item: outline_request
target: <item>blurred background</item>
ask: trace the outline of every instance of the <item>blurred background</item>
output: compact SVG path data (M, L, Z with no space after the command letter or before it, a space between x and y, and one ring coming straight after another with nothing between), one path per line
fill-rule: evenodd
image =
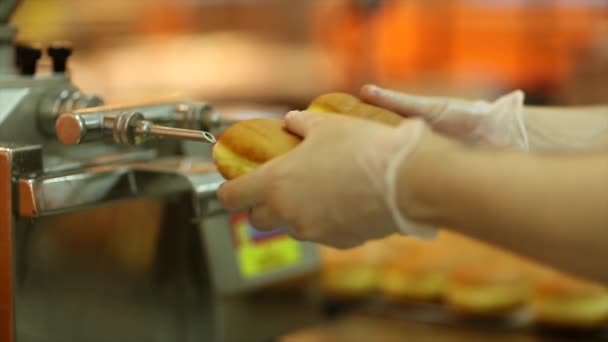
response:
M577 104L603 101L608 43L602 41L608 30L608 2L601 0L327 0L288 1L274 0L143 0L135 1L25 0L13 20L20 28L19 40L45 43L60 40L71 40L76 50L71 66L73 80L87 91L96 92L111 101L179 92L213 101L253 101L303 106L314 96L330 90L356 91L363 83L374 82L412 92L477 97L491 97L514 88L527 91L529 103L554 103Z
M331 91L357 92L361 85L371 82L413 93L490 99L516 88L526 91L528 104L563 105L608 103L608 1L602 0L286 0L141 0L135 1L25 0L11 21L21 29L17 40L45 44L58 41L70 41L75 51L70 63L71 79L84 91L100 94L108 103L180 95L208 101L216 106L245 104L250 111L254 104L285 110L305 107L313 97ZM483 330L497 326L486 321L487 315L504 318L495 312L511 312L505 308L531 306L536 315L554 324L556 320L542 309L548 291L559 301L564 297L603 303L590 325L604 329L608 320L608 292L605 287L566 275L453 234L445 233L435 243L422 243L396 236L349 251L323 250L322 281L327 292L338 303L373 303L378 294L390 303L443 303L482 318ZM388 342L405 335L435 340L441 338L441 328L406 325L413 318L398 311L399 325L357 316L287 339L291 341L377 341L383 335ZM487 307L466 306L455 293L463 286L481 291L488 288L514 292L509 300L489 303ZM417 320L435 320L437 311L416 310ZM580 328L577 318L564 318L557 326ZM454 328L448 333L467 341L475 340L470 334ZM139 234L123 244L126 249L136 249ZM394 312L384 306L370 305L376 313ZM516 338L512 335L505 340L537 341L524 334ZM513 319L499 329L512 327ZM581 335L585 341L593 335Z

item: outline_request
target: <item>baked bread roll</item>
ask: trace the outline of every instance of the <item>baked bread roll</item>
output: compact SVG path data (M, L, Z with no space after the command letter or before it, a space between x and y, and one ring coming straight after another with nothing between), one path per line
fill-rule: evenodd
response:
M518 264L490 258L470 265L464 265L452 273L449 278L445 299L450 309L460 313L487 316L509 313L516 309L523 308L529 297L531 282L529 278L519 269Z
M344 93L330 93L318 97L312 101L307 110L312 111L327 113L339 114L361 118L395 126L402 122L403 117L395 113L382 108L367 104L355 97Z
M434 242L420 241L404 236L399 237L403 242L399 245L389 240L398 250L390 261L386 263L380 288L384 297L391 302L405 302L436 301L442 298L446 290L448 276L452 269L469 258L462 250L463 246L446 231L442 231ZM452 248L453 244L460 248Z
M403 301L407 302L412 300L417 301L434 301L440 299L445 289L447 272L449 265L441 258L437 254L429 253L424 250L418 250L414 252L407 251L398 256L389 263L385 268L383 274L383 278L380 287L385 298L391 301L399 302Z
M242 121L232 126L228 130L224 131L213 148L213 157L214 163L223 177L228 180L236 178L251 171L266 162L289 151L294 148L301 142L301 138L288 132L284 127L284 120L269 118L261 118Z
M477 246L472 241L447 231L441 231L436 240L432 241L421 241L407 237L401 238L410 242L406 245L402 244L400 250L386 266L384 270L381 289L386 300L397 302L424 301L436 301L442 299L447 289L447 282L449 274L456 268L477 258L480 254L475 251Z
M372 294L377 290L381 277L382 265L389 256L386 249L381 241L370 241L364 245L346 250L341 250L324 247L321 248L321 282L322 288L325 294L331 297L342 299L349 299L366 298Z
M239 122L231 126L221 134L213 148L213 160L221 175L228 180L236 178L251 171L264 163L289 151L294 148L301 142L301 138L292 134L285 129L283 119L259 118ZM309 106L307 110L352 116L375 121L391 125L397 125L404 119L399 115L381 108L369 105L350 95L341 93L331 93L316 98Z
M546 325L568 328L596 328L608 325L608 290L604 287L596 284L562 275L556 275L539 281L535 287L530 305L533 316L536 322Z

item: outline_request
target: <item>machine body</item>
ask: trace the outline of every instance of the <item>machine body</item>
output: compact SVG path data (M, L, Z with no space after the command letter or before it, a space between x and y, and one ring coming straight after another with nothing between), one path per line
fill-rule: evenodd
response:
M0 31L0 340L8 342L89 341L256 341L267 340L316 321L320 314L316 286L276 287L281 282L314 274L318 266L318 256L314 246L292 240L280 231L261 235L250 228L246 215L225 213L216 201L216 191L223 180L205 154L213 140L213 133L222 130L221 117L208 104L190 101L176 101L107 107L99 97L81 92L64 72L68 53L56 47L50 52L59 59L54 75L43 77L31 72L31 59L38 56L26 48L15 64L12 43L16 30L6 25L8 13L1 13ZM183 139L199 141L185 149ZM0 10L9 12L15 5L10 2Z

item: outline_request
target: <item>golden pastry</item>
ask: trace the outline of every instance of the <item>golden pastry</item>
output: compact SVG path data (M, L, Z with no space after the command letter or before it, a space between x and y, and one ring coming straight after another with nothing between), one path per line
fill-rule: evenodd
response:
M301 142L301 138L285 130L283 119L259 118L239 122L231 126L221 134L213 148L213 160L220 173L225 179L230 180L247 173L270 160L286 153L294 148ZM381 108L372 106L362 102L355 97L341 93L333 93L320 96L311 103L308 109L314 111L318 111L326 113L335 113L367 119L391 125L396 125L403 120L401 116Z

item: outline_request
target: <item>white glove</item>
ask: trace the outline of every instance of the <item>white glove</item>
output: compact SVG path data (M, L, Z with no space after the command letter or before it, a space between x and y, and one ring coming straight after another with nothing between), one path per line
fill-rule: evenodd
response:
M403 123L396 129L395 134L403 143L396 146L395 154L390 149L388 154L384 154L375 149L365 149L359 156L359 163L366 172L368 177L375 185L378 192L384 194L384 200L389 210L397 228L397 232L424 240L430 240L435 238L437 234L437 229L416 223L410 220L401 212L400 208L398 188L398 178L400 175L400 169L417 147L423 135L428 132L427 126L423 121L417 120L411 120ZM377 177L380 175L384 175L384 177Z
M308 240L340 248L353 247L371 239L381 238L399 232L425 239L433 238L437 230L414 223L406 217L411 196L403 179L399 179L407 165L413 165L412 156L419 155L420 146L433 143L435 136L422 120L407 120L397 128L351 117L310 112L291 112L286 118L287 129L303 138L303 142L292 151L265 164L252 172L222 185L218 195L224 207L229 210L250 210L250 216L253 226L263 230L283 228L299 239ZM397 192L397 180L401 186Z
M407 117L419 117L423 119L439 132L465 142L477 144L484 144L501 147L510 147L529 150L528 134L524 123L524 93L520 91L515 91L500 98L494 102L478 101L469 101L461 99L415 96L373 86L365 86L361 92L362 99L371 104L386 108Z

